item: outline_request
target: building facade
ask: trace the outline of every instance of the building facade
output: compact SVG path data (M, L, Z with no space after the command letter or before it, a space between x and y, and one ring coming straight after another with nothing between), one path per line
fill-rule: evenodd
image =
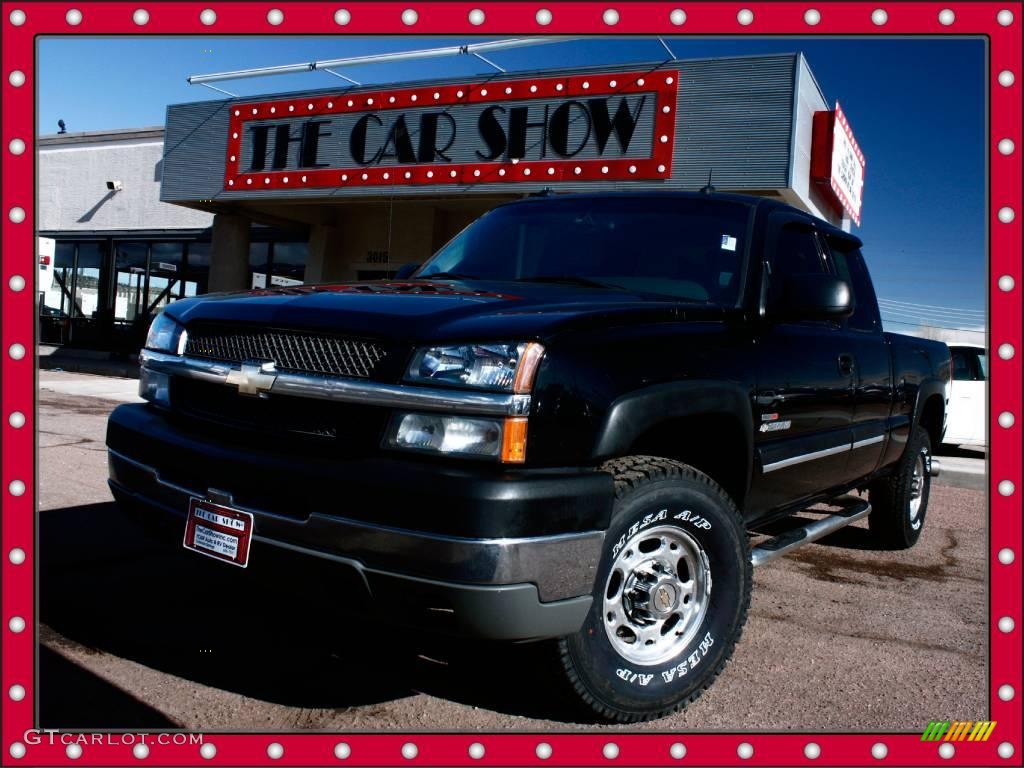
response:
M41 295L42 340L88 346L136 348L144 325L167 302L213 290L239 290L296 283L387 278L402 264L420 263L474 219L501 202L531 194L623 189L697 190L710 181L717 190L773 196L846 228L858 213L864 163L841 112L830 109L802 54L791 54L537 72L188 103L168 107L166 128L46 137L39 140L40 234L57 240L53 285ZM849 143L843 170L831 156Z
M208 291L213 214L160 202L164 147L163 127L45 136L38 139L39 236L56 241L51 252L41 256L39 288L40 342L117 351L135 351L152 315L168 302ZM250 241L253 286L264 284L267 274L302 280L308 236L307 228L255 227Z

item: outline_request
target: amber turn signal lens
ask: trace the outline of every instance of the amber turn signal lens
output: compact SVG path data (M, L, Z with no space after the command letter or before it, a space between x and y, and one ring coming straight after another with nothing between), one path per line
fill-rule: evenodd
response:
M528 418L506 418L504 422L503 439L501 454L501 462L506 463L521 463L525 462L528 425Z
M543 345L535 342L528 343L520 358L513 386L513 392L517 394L523 394L531 392L535 375L545 351Z

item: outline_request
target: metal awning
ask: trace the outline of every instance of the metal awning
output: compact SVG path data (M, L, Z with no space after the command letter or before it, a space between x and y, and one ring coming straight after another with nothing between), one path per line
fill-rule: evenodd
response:
M398 62L465 55L474 56L500 72L505 71L502 67L485 57L484 53L492 53L497 51L578 40L578 37L550 36L544 37L516 38L454 46L366 55L301 63L189 76L187 82L193 85L201 85L233 97L238 95L210 84L216 82L222 82L249 78L322 71L347 81L353 85L361 85L358 81L333 70L369 64Z

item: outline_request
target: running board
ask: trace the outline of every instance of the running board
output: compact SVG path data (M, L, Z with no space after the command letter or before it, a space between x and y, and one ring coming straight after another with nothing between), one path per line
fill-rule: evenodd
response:
M822 519L811 522L806 525L792 529L765 541L752 550L751 561L753 566L760 566L801 546L817 540L866 517L871 511L871 505L866 501L856 497L849 496L834 500L832 504L844 506L842 510Z

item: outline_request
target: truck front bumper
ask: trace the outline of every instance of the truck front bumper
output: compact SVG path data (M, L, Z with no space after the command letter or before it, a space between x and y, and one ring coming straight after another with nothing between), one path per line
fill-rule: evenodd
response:
M319 572L325 567L347 571L369 606L386 606L402 623L492 639L523 640L566 635L578 630L590 608L593 583L612 501L612 477L600 472L525 470L504 474L380 457L356 460L316 460L266 448L236 445L193 433L149 405L122 405L110 417L107 439L111 490L122 508L181 536L191 497L207 498L252 513L254 520L252 562L272 550L275 563L284 557L292 576L306 565ZM267 495L272 502L264 507L255 491L269 483L293 485L298 513L281 508L281 493ZM452 520L467 519L474 513L479 522L467 535L453 535ZM423 524L396 526L387 508L404 509L400 521L420 520ZM388 524L365 519L377 508ZM514 535L494 535L503 527Z

